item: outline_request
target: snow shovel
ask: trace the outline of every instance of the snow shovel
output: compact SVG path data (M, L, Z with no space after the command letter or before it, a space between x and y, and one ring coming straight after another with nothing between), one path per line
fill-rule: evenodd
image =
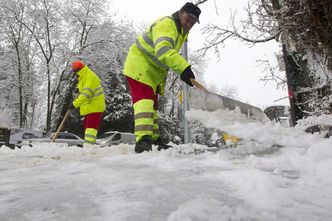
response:
M225 132L221 132L221 136L222 136L224 142L227 143L231 143L235 145L237 143L241 140L241 139L235 136L229 134ZM191 78L190 81L192 84L202 92L204 92L203 94L206 94L206 96L210 95L211 96L210 94L214 95L214 94L209 92L206 88L196 81L195 79ZM201 94L203 93L199 93Z
M200 109L205 110L210 112L215 111L219 109L224 109L233 110L238 107L242 114L246 115L249 120L254 120L262 122L267 122L269 120L262 110L258 107L230 98L210 92L200 84L196 81L194 79L190 79L191 83L197 87L190 90L189 97L189 102L192 107L196 109Z
M241 113L246 115L249 120L264 122L270 121L263 111L259 108L249 104L245 103L223 96L209 92L209 91L196 81L194 79L190 79L191 83L197 87L190 90L189 97L189 101L191 106L197 109L201 109L209 111L215 111L219 109L226 109L233 110L238 107L240 109ZM245 140L233 135L231 135L224 131L220 131L220 135L222 139L227 147L235 147L243 141ZM270 146L273 150L277 150L284 145L274 144ZM249 142L259 143L257 140L251 139ZM217 148L211 151L219 151L221 148ZM198 154L201 150L201 153L206 152L199 149Z
M70 112L73 110L69 109L68 109L62 121L54 135L52 139L52 142L56 142L55 141L61 131L63 127L65 122L70 114ZM77 75L73 75L70 80L73 85L76 84L78 77ZM74 88L74 86L73 86L70 91L70 95L73 92Z
M58 128L53 137L52 142L56 142L55 141L62 129L66 120L68 117L71 111L71 109L68 109L61 123Z

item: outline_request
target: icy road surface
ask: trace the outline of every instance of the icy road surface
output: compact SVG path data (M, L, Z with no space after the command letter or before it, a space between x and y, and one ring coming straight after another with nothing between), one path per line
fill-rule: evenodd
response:
M0 221L7 221L66 221L70 220L103 221L108 220L145 221L150 220L187 221L256 220L268 221L292 220L305 221L332 220L332 138L325 139L320 135L307 134L297 128L284 128L279 125L238 124L232 122L227 129L244 138L243 146L222 150L216 153L207 152L199 155L190 154L194 148L208 148L194 144L178 145L173 149L159 152L155 151L135 155L133 146L123 145L101 148L97 147L87 148L69 147L59 144L41 144L14 150L4 147L0 148ZM226 122L219 119L217 114L213 114L202 120L214 127L222 124L227 126ZM284 146L280 148L271 146L274 142ZM254 136L259 142L250 141ZM195 118L202 117L202 114L197 114Z

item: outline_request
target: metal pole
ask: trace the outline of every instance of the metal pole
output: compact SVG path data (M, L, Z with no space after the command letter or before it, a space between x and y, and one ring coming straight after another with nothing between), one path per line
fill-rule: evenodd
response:
M183 120L184 126L184 143L186 144L190 142L191 140L191 134L189 126L189 123L185 116L187 110L189 110L189 86L185 83L183 81L183 106L183 116L184 122ZM188 52L187 41L185 41L182 47L182 54L185 59L188 60Z

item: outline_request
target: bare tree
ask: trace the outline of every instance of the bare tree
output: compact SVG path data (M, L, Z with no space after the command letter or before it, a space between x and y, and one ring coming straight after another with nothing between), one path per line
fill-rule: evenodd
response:
M203 28L203 33L208 36L205 45L202 49L204 53L208 50L213 49L218 53L219 51L218 47L222 46L226 40L231 39L238 39L247 43L263 43L268 41L277 39L281 31L279 27L278 22L273 13L273 9L271 5L267 4L265 0L249 0L247 6L246 10L247 16L237 21L237 11L232 12L229 22L229 25L226 27L221 27L218 25L210 24Z
M17 93L10 93L11 100L11 104L15 105L16 95L18 99L18 107L19 111L18 122L19 127L27 126L28 122L29 109L32 109L33 105L33 89L34 75L32 71L32 61L34 52L31 35L22 23L16 21L18 19L23 20L27 13L26 1L22 0L18 0L14 1L3 1L0 8L1 12L1 17L2 23L1 27L3 35L0 41L9 43L9 45L3 43L8 46L8 50L14 49L15 53L15 57L12 57L12 64L7 66L12 68L15 75L9 75L10 71L7 71L8 77L13 78L7 82L13 86L9 87L7 91L17 89ZM13 110L14 114L15 110Z
M223 45L227 39L234 38L250 44L263 43L272 40L280 41L283 47L283 59L286 64L286 73L287 79L277 73L277 69L271 66L269 62L265 61L261 61L265 66L266 75L262 79L265 81L274 81L280 86L285 86L286 81L290 95L289 97L292 108L295 121L309 115L316 115L327 111L329 104L327 97L332 94L331 85L331 75L327 74L325 68L332 69L332 46L331 42L332 10L332 2L329 0L321 0L317 1L309 0L300 1L286 0L281 1L277 0L249 0L246 11L248 15L244 18L238 19L240 17L234 12L231 16L229 26L223 27L212 23L203 29L208 38L205 45L202 49L203 53L213 48L218 56L219 52L219 47ZM317 63L321 65L319 68L315 67ZM325 79L323 83L321 79Z
M50 0L39 0L37 1L29 1L30 4L27 4L28 10L28 16L24 17L20 17L16 16L15 19L27 29L33 37L35 41L39 48L40 56L40 61L44 68L40 70L44 70L46 72L47 84L47 102L46 125L47 132L50 128L51 116L52 112L51 103L51 88L52 74L53 74L51 61L58 46L61 38L60 23L60 19L59 14L57 10L59 6L56 1Z
M252 46L258 43L264 43L273 40L278 40L281 30L276 15L277 10L273 7L277 0L248 0L245 10L239 14L238 9L231 11L229 21L227 25L221 25L216 21L215 23L209 24L203 28L203 34L207 37L203 47L199 51L204 54L208 51L213 51L216 56L220 59L220 48L224 46L227 40L233 39L241 41L248 45ZM279 81L281 79L273 77L281 75L276 67L274 67L270 69L266 67L262 69L266 75L262 80L272 79L280 84L285 84L285 80ZM216 1L209 1L195 1L199 4L215 4L216 13L218 14L218 10L216 5ZM264 62L264 64L271 66L271 63ZM276 72L270 72L272 69Z
M67 18L68 32L72 35L70 39L72 40L73 49L78 56L82 54L85 48L89 47L89 45L97 43L98 42L88 42L90 33L93 29L98 27L102 24L104 20L107 20L107 5L108 1L104 0L65 0L64 12L63 16Z

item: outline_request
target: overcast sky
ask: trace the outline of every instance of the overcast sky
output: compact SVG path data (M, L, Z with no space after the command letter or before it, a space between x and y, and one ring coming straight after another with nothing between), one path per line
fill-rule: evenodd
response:
M209 62L206 70L205 77L207 83L212 83L221 88L224 86L232 86L237 89L239 100L261 107L266 107L270 105L289 105L288 98L277 102L273 101L287 96L287 90L276 89L276 85L272 82L266 85L258 79L263 76L262 71L263 67L258 64L255 60L270 59L275 60L275 54L280 50L276 42L271 42L250 47L241 42L233 40L228 40L224 48L221 48L221 58L219 61L212 52L208 54L206 58ZM138 1L128 0L110 0L110 11L133 20L139 24L144 22L149 24L160 16L170 15L185 4L188 0L142 0ZM247 1L243 0L234 0L230 1L224 0L211 0L199 6L202 11L200 18L201 23L194 26L190 33L189 38L188 47L192 50L196 50L203 46L204 42L204 37L201 30L207 23L220 24L228 24L229 15L230 9L236 9L241 15ZM214 2L216 4L219 16L217 15Z

